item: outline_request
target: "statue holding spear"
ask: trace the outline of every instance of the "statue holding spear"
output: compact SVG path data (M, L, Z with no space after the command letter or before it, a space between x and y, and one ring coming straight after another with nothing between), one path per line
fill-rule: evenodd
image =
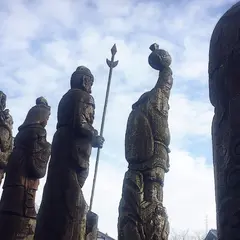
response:
M104 115L101 130L99 136L97 130L93 128L95 106L94 99L91 94L91 89L94 81L94 77L89 69L80 65L72 75L70 83L71 88L62 98L59 102L57 120L57 129L53 138L51 158L49 165L47 178L43 193L42 201L37 218L37 222L34 239L37 240L50 240L54 239L63 240L77 240L94 239L93 229L98 216L90 211L87 216L87 227L86 222L87 205L82 192L82 188L88 175L89 169L89 161L92 147L98 148L98 151L93 188L95 186L97 169L99 158L100 149L103 145L104 139L102 136L107 104L105 102ZM110 74L109 79L111 80L111 70L114 66L113 59L113 55L112 60L107 62L110 67ZM114 56L116 52L116 46L111 49ZM107 95L109 94L110 81L109 80Z

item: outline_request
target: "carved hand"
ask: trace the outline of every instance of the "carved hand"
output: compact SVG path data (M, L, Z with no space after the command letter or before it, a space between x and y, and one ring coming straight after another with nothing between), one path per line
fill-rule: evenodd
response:
M100 135L96 135L93 137L93 141L92 146L96 148L102 148L105 141L104 137L98 136Z

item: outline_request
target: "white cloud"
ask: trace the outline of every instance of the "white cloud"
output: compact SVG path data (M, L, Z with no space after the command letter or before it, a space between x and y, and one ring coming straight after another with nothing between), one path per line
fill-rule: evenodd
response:
M170 156L171 158L171 170L166 176L166 185L164 195L165 196L164 201L170 217L171 227L178 230L183 229L189 229L190 233L198 230L205 231L205 221L207 215L210 228L216 227L215 222L215 206L214 181L212 173L212 167L206 165L206 159L202 157L194 158L188 153L183 151L173 150Z
M50 141L55 130L57 105L60 98L69 87L70 75L78 65L85 65L90 67L95 77L93 93L97 104L95 126L99 129L106 88L108 72L105 59L110 57L110 49L115 42L118 48L116 59L120 62L114 70L104 135L106 139L106 143L102 152L94 205L94 209L99 215L99 225L101 230L116 237L116 231L118 204L120 199L123 177L127 167L124 157L124 138L127 118L133 104L143 92L152 88L157 80L157 72L148 66L147 57L150 52L149 47L152 43L156 42L163 48L169 51L173 59L174 86L170 102L170 124L172 139L171 168L166 177L164 200L169 215L171 226L177 230L191 229L189 231L201 230L205 228L204 216L208 214L210 228L215 226L215 216L213 174L210 155L197 156L193 149L190 153L184 144L190 137L193 144L200 138L207 142L211 147L210 134L212 108L208 101L207 70L209 41L213 28L221 14L228 8L231 1L207 1L194 0L189 2L184 0L171 4L167 1L161 2L152 1L146 2L133 0L115 1L100 0L90 4L87 0L51 1L43 0L26 4L26 0L12 2L1 1L0 19L2 23L0 34L0 85L9 97L8 104L14 119L14 134L25 117L26 113L38 96L42 95L46 97L52 107L52 115L47 128ZM91 164L90 175L84 188L85 198L89 201L94 163L94 154ZM45 179L43 179L37 195L37 201L39 204Z
M170 100L170 116L169 123L171 131L171 135L173 136L174 141L190 137L209 137L211 130L211 122L213 114L212 106L204 100L201 101L197 100L192 100L188 99L188 97L183 94L173 94ZM179 142L176 143L179 144Z

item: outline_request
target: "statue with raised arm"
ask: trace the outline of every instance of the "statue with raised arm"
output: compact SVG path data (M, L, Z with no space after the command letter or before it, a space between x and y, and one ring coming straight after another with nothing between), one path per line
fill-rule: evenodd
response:
M36 105L30 109L23 124L18 128L18 132L14 140L14 147L12 152L9 157L7 167L5 180L3 186L3 191L0 203L0 238L6 240L11 240L20 239L24 240L33 239L36 221L35 200L36 191L37 191L40 179L44 177L46 173L47 164L50 156L51 146L46 139L47 134L45 128L50 115L50 108L44 98L41 97L36 100Z
M128 163L128 170L125 174L122 191L122 196L119 207L118 232L118 240L167 240L169 232L169 224L166 211L162 203L163 197L164 175L169 169L169 150L170 136L168 124L169 97L173 82L172 71L170 67L171 61L170 55L164 50L159 49L157 44L153 44L150 48L152 52L149 57L149 62L150 66L159 71L159 77L155 86L151 91L145 92L133 106L128 119L125 140L125 156Z
M7 96L1 90L0 93L0 186L4 175L8 160L8 158L12 150L13 144L12 130L13 126L13 121L12 117L9 112L9 109L6 109L6 104Z
M48 171L46 183L44 189L42 201L38 214L36 230L34 240L51 240L55 239L62 240L76 240L85 239L87 206L82 192L82 188L88 175L89 167L89 160L91 153L92 147L102 147L104 140L92 126L94 119L95 106L94 99L91 95L91 89L94 81L94 77L89 69L80 65L72 75L70 84L71 88L61 99L58 107L57 122L57 129L52 141L52 151Z

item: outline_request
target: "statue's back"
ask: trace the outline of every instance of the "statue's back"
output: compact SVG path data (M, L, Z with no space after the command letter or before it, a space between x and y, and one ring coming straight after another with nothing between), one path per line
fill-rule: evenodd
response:
M125 155L126 159L129 163L139 161L144 161L149 158L152 157L154 149L154 145L152 132L151 127L147 118L143 112L139 109L133 109L129 116L127 124L126 134L125 135Z

